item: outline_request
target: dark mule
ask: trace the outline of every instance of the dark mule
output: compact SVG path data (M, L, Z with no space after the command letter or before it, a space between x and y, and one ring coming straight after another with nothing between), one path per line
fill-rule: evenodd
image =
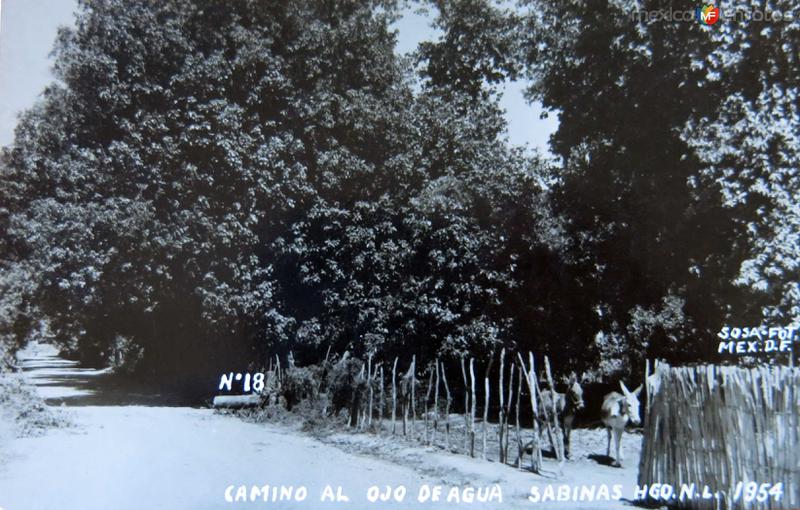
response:
M583 390L576 374L572 371L568 380L568 387L566 393L553 392L550 390L540 391L537 420L539 424L540 436L548 427L547 419L552 420L553 401L555 400L556 415L562 431L565 457L569 458L570 440L574 419L577 413L585 407L583 399ZM532 453L533 441L529 441L523 448L521 453Z
M574 419L577 413L585 407L583 399L583 390L578 380L577 376L574 372L569 375L568 386L566 393L560 393L547 390L541 392L538 411L539 411L538 419L540 423L540 429L547 426L546 417L552 418L553 400L555 400L556 415L563 434L564 452L566 457L570 458L570 440Z

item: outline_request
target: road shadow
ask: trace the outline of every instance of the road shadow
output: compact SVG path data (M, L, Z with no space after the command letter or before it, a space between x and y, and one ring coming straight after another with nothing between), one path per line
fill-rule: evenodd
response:
M59 356L58 351L52 346L38 344L21 351L18 355L19 365L25 378L36 387L38 392L49 406L123 406L130 405L172 407L194 406L199 407L201 403L195 398L189 398L179 392L167 392L141 381L136 381L116 374L107 368L81 367L77 361L67 360Z
M551 447L549 448L542 448L542 457L544 458L553 459L557 459L557 454L555 450Z
M614 466L614 458L606 455L598 454L590 454L586 457L591 460L592 460L601 465L612 467L622 467L620 466Z

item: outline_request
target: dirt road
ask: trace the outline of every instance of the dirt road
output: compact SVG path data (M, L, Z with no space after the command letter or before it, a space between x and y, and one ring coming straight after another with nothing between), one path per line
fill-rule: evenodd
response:
M212 509L252 505L248 503L228 503L224 496L229 485L249 487L266 485L305 486L309 492L304 502L264 503L261 499L252 506L272 505L281 508L317 508L325 485L331 485L335 495L339 485L350 499L347 508L367 508L366 489L372 483L417 486L425 481L411 470L390 465L381 461L349 455L336 448L276 427L250 424L231 418L216 415L210 410L184 407L80 405L82 399L97 401L97 394L81 388L86 380L99 374L78 369L42 346L37 353L22 360L28 377L38 385L43 396L51 402L63 399L71 402L68 411L75 424L73 428L51 431L42 437L18 439L11 444L10 461L0 467L0 505L4 510L69 509Z
M40 392L51 404L70 403L65 409L75 426L51 431L40 437L17 439L9 444L0 469L0 510L123 510L253 508L311 509L320 508L360 509L365 508L454 508L466 505L446 501L450 487L444 486L440 502L418 501L421 486L458 482L460 498L464 497L463 485L488 488L495 484L502 489L503 502L475 503L466 506L488 508L544 508L526 500L533 475L487 462L443 453L424 457L441 469L420 469L385 458L355 454L280 427L250 424L206 409L149 405L119 405L119 395L104 401L102 392L89 383L101 372L77 368L44 346L22 358L27 378L37 384ZM250 499L252 486L262 487L266 485L292 487L295 498L301 485L308 491L304 501L272 501L269 491L267 501L227 502L226 495L234 499L242 485ZM368 486L405 486L407 493L402 504L367 501ZM320 500L327 485L336 496L339 485L349 501L330 502ZM618 483L624 472L606 470L608 474L592 483ZM588 508L623 508L623 502L602 503L596 502L579 505ZM574 508L578 503L553 502L553 508ZM418 455L422 449L411 449L411 454Z

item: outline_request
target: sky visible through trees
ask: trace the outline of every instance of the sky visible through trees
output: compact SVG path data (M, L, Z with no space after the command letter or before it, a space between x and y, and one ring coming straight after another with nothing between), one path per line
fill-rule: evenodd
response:
M40 92L53 78L50 69L52 61L48 56L51 52L58 26L73 24L77 3L73 0L43 0L36 2L27 2L20 0L7 0L3 3L2 26L0 30L0 146L12 143L17 114L30 107ZM507 82L501 102L508 124L509 141L520 145L528 143L545 154L549 152L548 139L557 126L557 119L555 115L540 120L541 108L537 103L529 104L523 96L524 82ZM392 26L398 30L397 53L411 53L421 41L435 38L439 34L431 25L435 10L412 3L399 9L401 16Z

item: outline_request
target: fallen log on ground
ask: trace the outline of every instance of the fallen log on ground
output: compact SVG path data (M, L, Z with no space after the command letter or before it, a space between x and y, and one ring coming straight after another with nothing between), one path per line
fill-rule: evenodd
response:
M260 395L250 394L252 395L237 395L215 396L212 405L215 408L237 408L250 407L259 405L261 399Z

